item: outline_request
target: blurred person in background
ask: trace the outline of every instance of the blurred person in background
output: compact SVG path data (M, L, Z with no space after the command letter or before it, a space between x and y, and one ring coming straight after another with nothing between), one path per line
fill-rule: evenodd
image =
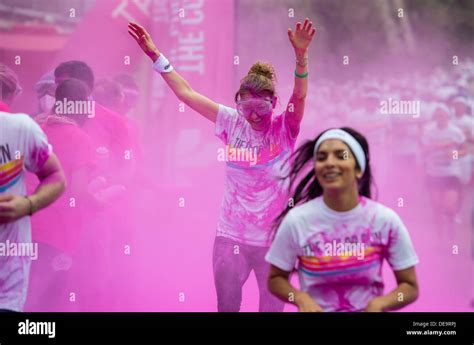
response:
M95 85L93 95L93 99L102 105L112 110L121 116L127 127L131 148L131 152L134 158L133 163L139 162L142 158L142 152L140 142L140 135L139 126L136 120L132 117L132 113L138 100L138 88L132 77L124 74L122 74L112 80L108 79L99 79ZM133 171L137 172L136 166Z
M388 150L388 133L390 133L390 126L389 115L380 113L380 104L382 97L379 88L373 85L363 85L359 87L359 99L355 102L356 108L347 114L347 124L356 129L366 134L368 140L372 148L373 156L372 162L374 171L373 172L376 177L378 182L375 186L376 196L378 196L380 189L384 189L389 182L388 173L388 169L390 150Z
M15 72L7 66L1 63L0 64L0 111L8 112L10 107L14 100L22 91L22 89L19 83L18 78Z
M460 224L461 220L459 214L461 207L461 182L459 177L460 171L458 156L466 140L463 131L450 122L451 111L444 103L437 103L434 108L433 119L435 121L427 125L423 130L421 139L423 146L423 155L425 159L425 165L426 179L434 216L439 217L438 228L440 237L445 234L452 238L455 236L455 224Z
M35 84L34 89L36 93L38 102L38 108L36 112L32 115L36 122L41 124L52 112L55 100L55 91L56 87L54 79L54 75L53 71L51 71L42 76L40 80Z
M104 167L108 172L109 177L113 183L119 183L123 185L130 181L133 167L129 162L134 158L128 159L127 153L133 150L127 125L123 117L112 110L105 107L98 102L94 101L95 107L95 114L84 123L83 129L90 137L94 146L98 160L104 163ZM66 61L57 66L54 72L56 85L64 80L72 78L78 79L82 81L88 86L89 92L89 96L94 93L95 79L93 71L85 62L79 61Z
M94 100L98 102L102 105L112 110L117 113L120 113L125 96L121 85L113 80L107 79L100 79L95 82L93 94L92 95Z
M85 290L88 295L86 303L81 306L84 310L103 311L109 311L117 309L117 299L107 291L116 291L120 286L115 279L116 272L121 269L120 265L111 265L117 255L123 260L123 243L130 243L133 238L133 231L137 230L129 226L133 223L133 214L129 212L126 217L119 217L134 199L129 196L128 190L134 190L135 183L134 179L135 159L129 131L126 121L123 116L106 107L93 98L95 87L95 79L94 72L84 61L73 61L61 62L54 71L56 85L68 79L78 79L87 85L88 94L86 98L94 104L94 114L86 118L82 128L90 138L95 154L95 162L94 179L88 184L89 192L93 194L105 205L95 217L87 217L83 240L90 255L81 255L79 260L84 268L91 260L95 262L94 267L89 266L91 276L96 278L84 283L88 285Z
M466 139L465 143L461 148L459 154L460 176L460 180L463 185L468 185L472 177L472 168L473 162L472 155L474 143L474 120L471 111L471 106L467 98L463 96L457 96L452 99L450 103L454 116L451 122L462 131Z
M78 276L79 271L77 257L82 238L83 227L87 218L96 214L103 206L99 198L89 192L88 184L93 179L94 163L94 152L90 137L85 132L82 127L90 114L81 111L88 109L79 107L71 108L74 112L70 113L67 107L59 105L64 102L86 102L88 98L88 85L76 79L68 79L60 83L55 90L55 101L49 115L43 118L41 126L48 138L50 143L56 148L56 153L62 163L68 185L68 189L58 201L51 208L32 218L32 230L33 240L39 243L40 257L32 264L31 273L31 288L25 308L30 311L52 312L77 310L77 306L84 297L81 292ZM69 295L73 290L78 297L71 301Z
M122 88L123 96L124 96L123 101L119 110L119 114L120 113L126 116L130 116L135 109L139 100L139 94L140 96L139 88L134 78L127 74L120 74L115 76L113 80L119 84Z

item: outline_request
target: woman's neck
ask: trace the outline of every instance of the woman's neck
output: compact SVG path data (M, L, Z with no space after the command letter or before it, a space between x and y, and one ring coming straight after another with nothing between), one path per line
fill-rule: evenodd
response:
M325 191L323 194L323 201L327 206L335 211L339 212L343 212L350 211L358 205L359 201L359 195L356 187L349 190L343 191L333 190L335 191Z
M271 120L269 123L264 125L265 126L258 127L254 127L251 125L252 130L256 132L265 134L270 129L271 125Z

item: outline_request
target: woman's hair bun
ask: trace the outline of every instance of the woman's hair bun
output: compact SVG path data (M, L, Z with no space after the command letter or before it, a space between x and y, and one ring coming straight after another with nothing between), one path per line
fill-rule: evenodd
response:
M275 70L271 64L266 62L259 61L254 64L253 64L248 73L249 75L251 74L255 74L263 76L274 82L276 78Z

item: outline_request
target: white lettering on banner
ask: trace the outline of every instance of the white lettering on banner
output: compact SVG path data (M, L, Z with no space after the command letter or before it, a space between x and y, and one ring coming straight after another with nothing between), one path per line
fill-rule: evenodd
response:
M186 16L182 19L182 23L185 25L194 25L198 24L202 22L204 18L204 14L202 10L202 8L204 1L202 0L198 0L193 3L189 3L189 1L184 1L183 6L185 10ZM193 14L190 16L187 14L189 13Z
M179 70L185 72L196 72L203 76L205 70L204 51L204 31L198 29L204 18L203 6L204 0L183 0L181 1L170 1L170 13L171 11L169 30L168 34L170 38L176 38L174 47L169 47L169 56ZM179 14L179 10L184 11L185 16L180 18Z
M163 23L169 22L169 15L168 6L167 8L168 3L167 0L159 0L154 2L154 6L152 6L152 18L153 22L157 23L160 22L165 22Z
M125 10L127 6L129 1L127 0L122 0L122 1L112 12L112 17L115 18L119 16L119 15L123 15L123 18L124 16L126 20L131 21L136 21L134 17L133 17L126 11Z
M126 9L129 3L129 0L122 0L120 4L112 11L112 17L115 18L119 16L123 16L126 20L136 22L137 20L130 13L126 11ZM151 2L151 0L132 0L132 2L141 12L147 16L149 16L149 9Z
M152 31L152 35L156 32L158 23L165 23L169 42L166 55L177 69L181 72L193 72L203 75L205 71L205 56L204 54L205 32L202 27L205 18L204 7L204 0L153 0L150 5L150 12L152 20L155 25ZM153 89L151 107L151 112L158 112L163 103L163 99L165 94L166 86L160 78L152 78ZM180 10L184 10L185 16L180 18L179 13Z
M186 36L181 36L178 41L179 45L178 50L178 55L177 57L180 62L196 62L192 64L180 64L180 69L184 71L196 71L200 74L204 74L204 55L197 53L202 53L204 49L204 33L205 32L201 31L198 33L199 37L193 37L193 33L191 32Z
M170 37L178 36L179 34L179 30L178 26L180 22L180 19L178 13L181 7L181 3L175 2L174 1L171 5L171 11L170 9L171 15L170 14L171 19L170 22L169 33Z
M141 12L147 16L149 16L149 9L151 1L152 0L132 0L132 1L138 8Z

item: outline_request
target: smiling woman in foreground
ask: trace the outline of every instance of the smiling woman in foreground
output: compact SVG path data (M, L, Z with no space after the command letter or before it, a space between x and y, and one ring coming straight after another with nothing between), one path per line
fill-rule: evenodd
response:
M413 302L418 297L418 286L414 267L418 260L407 230L399 216L391 209L370 199L371 172L368 143L364 136L351 128L329 129L301 146L294 154L294 163L290 175L291 185L299 178L293 198L296 207L286 209L277 219L280 224L266 259L271 265L268 283L270 291L282 300L296 305L300 311L383 311L397 309ZM395 273L397 288L383 296L382 264L385 258ZM297 289L290 284L289 278L296 265L302 290ZM309 172L300 178L308 162L314 164Z

